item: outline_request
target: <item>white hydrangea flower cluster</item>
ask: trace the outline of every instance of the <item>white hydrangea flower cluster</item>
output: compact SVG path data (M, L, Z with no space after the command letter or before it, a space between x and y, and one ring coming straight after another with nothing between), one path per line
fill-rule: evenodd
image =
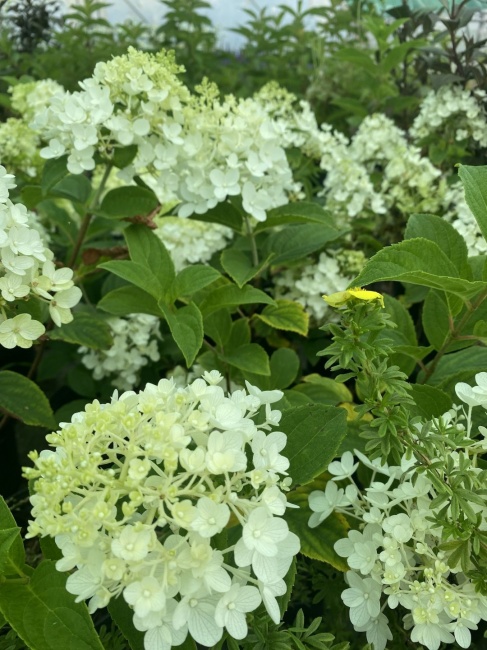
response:
M457 86L443 86L437 91L431 91L423 101L418 115L415 119L410 130L411 136L417 140L422 140L445 129L450 128L456 141L463 142L471 139L482 147L487 147L487 92L477 89L470 91Z
M223 250L233 236L233 231L229 228L219 224L200 221L192 219L183 219L176 217L166 216L162 217L156 217L155 222L157 227L154 231L171 255L177 273L190 264L209 262L214 253Z
M273 277L275 298L282 298L300 302L317 324L321 323L327 318L333 318L335 313L322 298L322 294L331 294L337 292L344 291L364 266L366 260L364 254L360 251L341 249L322 252L317 261L303 265L290 267Z
M0 345L10 349L15 347L30 348L34 340L38 339L45 331L44 325L25 313L10 318L8 306L12 307L15 301L35 297L49 303L49 314L56 325L70 322L73 318L71 310L81 299L81 290L73 284L73 270L66 268L56 268L53 262L53 253L46 245L40 233L32 224L32 219L24 205L11 203L8 192L15 187L14 176L7 173L4 167L0 167Z
M312 491L309 497L309 505L313 513L309 520L310 527L316 527L334 511L349 514L360 521L358 529L351 530L346 538L339 540L334 547L337 554L346 559L351 570L345 575L349 587L342 594L343 603L350 608L350 619L356 631L366 633L368 642L374 645L374 650L384 650L392 636L384 609L402 607L408 611L403 620L405 629L410 631L411 640L421 644L430 650L438 650L441 643L456 643L463 648L470 647L472 630L476 630L481 620L487 621L487 597L477 591L456 560L450 561L452 551L441 545L447 540L441 526L432 523L432 518L443 505L435 509L431 504L437 493L427 475L416 471L416 461L404 459L401 466L381 465L380 459L370 460L356 449L353 454L348 451L327 467L331 477L324 491ZM451 452L451 459L458 467L466 456L475 460L478 455L485 453L487 429L480 427L481 439L472 441L469 437L471 407L477 405L487 406L487 372L477 375L478 385L472 389L468 384L456 384L457 395L469 405L466 433L457 407L432 422L431 432L443 434L449 428L467 435L465 449ZM354 456L372 472L370 485L361 492L353 476L359 465ZM482 512L482 505L471 504L475 512ZM471 471L480 472L475 463Z
M88 369L93 371L93 379L100 380L108 377L112 386L124 391L133 389L138 383L141 369L151 361L155 362L160 359L158 345L160 321L158 317L146 314L131 314L124 317L107 319L113 335L113 345L107 350L95 350L83 346L78 349L83 365Z
M0 159L3 165L18 174L24 174L30 177L36 177L43 163L39 152L41 141L38 133L30 127L29 123L36 113L46 107L51 97L64 91L60 85L51 80L35 82L21 83L7 89L11 96L11 107L14 112L19 113L21 117L12 117L0 124Z
M176 76L183 70L175 64L172 54L163 52L153 55L129 48L128 54L97 65L92 78L81 82L81 91L53 97L47 110L36 115L32 125L50 144L40 152L44 158L55 158L68 153L68 170L74 174L94 169L96 151L108 159L115 148L137 145L137 153L132 163L120 173L125 180L131 180L135 174L144 174L162 201L182 200L179 216L204 213L229 196L241 195L245 211L259 221L265 220L267 210L287 203L287 193L297 190L283 147L280 129L260 102L250 99L237 100L231 96L220 101L215 87L207 83L199 89L200 95L192 95Z
M46 109L54 96L62 96L65 92L63 86L51 79L23 83L19 83L9 88L8 91L11 96L11 107L13 111L21 115L26 123L32 120L39 113Z
M183 387L178 387L173 380L164 379L140 392L115 393L110 404L92 403L46 439L56 449L30 453L35 466L25 470L26 477L35 481L32 502L34 520L30 522L28 536L45 535L53 536L64 557L55 564L60 571L75 569L67 579L67 589L80 600L89 600L90 612L107 605L111 598L122 596L134 611L134 626L145 633L144 642L146 650L167 650L182 643L189 633L197 643L211 647L219 641L225 628L237 640L247 635L246 613L253 611L263 602L273 620L279 622L280 614L276 597L286 592L284 578L300 545L282 517L287 505L284 489L289 461L280 453L286 444L286 434L274 430L282 414L270 407L283 396L280 391L262 391L250 385L227 396L218 385L224 378L215 370ZM266 415L262 424L256 425L252 419L263 406Z

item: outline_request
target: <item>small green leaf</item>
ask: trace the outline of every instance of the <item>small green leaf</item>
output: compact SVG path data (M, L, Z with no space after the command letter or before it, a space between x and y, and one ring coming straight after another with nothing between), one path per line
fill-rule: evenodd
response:
M48 399L38 386L32 381L26 377L15 372L5 370L0 372L0 408L29 425L41 426L51 429L56 428L56 423Z
M299 506L299 508L287 508L285 518L291 531L299 536L301 544L301 553L307 557L324 562L343 572L349 570L346 560L337 555L334 549L334 544L339 540L347 537L349 527L344 517L337 513L333 513L319 526L311 529L307 524L312 513L309 507L308 500L309 494L315 490L324 490L326 486L326 479L320 478L289 493L287 498L292 503Z
M133 225L123 231L128 246L131 260L135 263L140 265L146 269L148 274L146 280L147 286L151 283L153 278L162 293L158 298L162 298L171 292L175 277L175 271L172 259L168 251L158 237L147 227L143 225ZM148 286L142 288L151 293Z
M266 306L260 314L256 314L256 317L275 329L295 332L304 336L308 335L309 320L309 316L306 312L301 304L293 301L288 300L278 299L275 305Z
M73 321L60 327L53 329L50 333L50 340L60 340L94 349L108 349L113 343L112 331L104 319L94 311L79 311L73 313Z
M229 352L222 356L223 361L245 372L246 371L260 375L270 375L269 357L265 351L260 345L253 343L247 343Z
M292 389L308 396L312 401L323 404L334 406L344 402L353 402L353 396L347 387L342 383L340 383L331 378L322 376L315 373L302 377L303 383L297 385Z
M305 485L324 472L337 453L342 440L347 434L346 413L342 408L329 407L319 404L311 404L306 406L300 406L284 411L280 423L280 428L287 436L287 444L285 450L285 455L290 461L290 467L289 472L294 484Z
M128 285L117 288L102 297L97 306L101 310L117 316L122 316L134 313L143 313L158 316L162 315L156 299L137 286Z
M137 154L138 150L138 144L132 144L122 147L114 147L113 153L111 161L116 168L122 169L128 166L134 159Z
M241 288L233 284L229 284L219 287L204 297L200 306L201 310L205 317L213 312L225 307L232 307L236 308L244 304L256 304L260 303L271 304L275 304L274 300L264 292L251 286L247 285Z
M56 183L50 190L50 195L57 196L76 202L83 204L87 202L91 194L92 189L91 184L87 177L82 174L77 175L69 174Z
M193 302L175 311L171 311L169 307L163 303L159 303L160 308L166 319L170 329L174 340L183 354L188 368L192 365L203 343L203 321L201 313L197 306Z
M137 186L126 186L117 188L109 191L104 197L99 210L99 214L107 218L116 219L121 219L147 215L154 211L159 205L159 201L154 193L150 190L146 188Z
M0 611L30 650L58 650L62 649L77 650L103 650L103 646L93 626L85 604L74 602L74 597L66 591L66 576L57 571L53 562L45 560L34 570L26 584L8 582L0 584Z
M299 371L300 364L298 355L295 351L289 348L279 348L272 353L270 360L270 367L271 375L269 388L282 390L288 387L294 382Z

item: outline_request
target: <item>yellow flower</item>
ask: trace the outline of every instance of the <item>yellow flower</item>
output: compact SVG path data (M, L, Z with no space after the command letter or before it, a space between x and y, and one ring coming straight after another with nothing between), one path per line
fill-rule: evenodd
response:
M359 288L353 288L345 291L335 293L328 296L324 295L323 298L331 307L339 307L346 304L350 299L354 298L360 300L369 302L375 300L379 300L382 307L384 307L384 298L380 293Z

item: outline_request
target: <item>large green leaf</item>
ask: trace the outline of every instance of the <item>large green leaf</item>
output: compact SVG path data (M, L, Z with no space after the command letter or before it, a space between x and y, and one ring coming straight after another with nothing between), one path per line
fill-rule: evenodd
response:
M174 293L177 298L181 297L190 296L211 284L218 279L221 275L217 270L210 266L202 264L194 264L181 270L177 275L175 281Z
M308 498L310 493L315 490L325 490L327 480L320 478L287 494L288 500L292 503L299 506L299 508L290 508L286 510L285 518L291 531L299 536L301 544L301 553L307 557L327 563L341 571L345 571L349 569L345 559L336 554L333 547L338 540L347 537L349 527L344 517L337 513L332 513L319 527L313 528L308 527L308 521L312 513L308 504Z
M100 309L114 315L119 316L135 313L143 313L158 316L163 316L155 298L139 287L130 285L117 288L102 297L97 306Z
M424 332L429 342L437 350L441 349L449 332L449 322L450 314L444 292L430 290L423 304L422 317L422 323Z
M485 239L487 239L487 166L473 166L459 165L459 175L464 185L466 202L471 210Z
M487 348L478 346L473 346L466 349L444 355L438 363L434 371L429 378L427 383L443 390L448 394L452 395L456 383L461 381L472 382L476 373L480 372L484 372L487 367ZM424 372L418 374L418 382L424 381Z
M113 343L113 339L111 330L107 322L98 314L94 310L73 312L73 321L60 327L53 329L50 333L51 340L60 340L94 349L108 349Z
M292 202L268 211L266 221L259 223L254 231L258 232L278 226L295 223L296 224L314 223L323 225L330 229L336 229L336 221L332 214L316 203L302 202Z
M81 203L83 204L87 202L91 194L92 189L91 184L87 177L82 174L77 175L69 174L63 178L53 186L50 188L50 194L54 196L58 196L72 201Z
M42 170L41 185L43 194L47 194L51 188L61 181L68 173L67 166L67 155L54 159L47 160Z
M469 281L460 277L456 268L439 246L432 241L422 238L414 238L384 248L371 258L363 270L350 286L365 286L379 281L394 280L442 290L456 294L466 299L471 297L487 287L487 283L480 281Z
M255 267L253 263L251 253L235 248L228 248L223 251L220 257L221 264L224 270L239 287L242 287L267 267L274 254L269 255Z
M150 214L160 204L155 194L148 188L136 186L126 186L113 189L108 192L103 199L98 213L107 218L119 219L135 217L140 215L143 216Z
M301 304L291 300L277 299L275 305L267 305L260 314L256 314L257 317L268 325L276 329L295 332L304 336L308 335L309 320L309 316Z
M274 389L285 389L293 383L299 371L300 363L299 358L296 352L289 348L279 348L272 353L270 360L270 367L271 375L269 388Z
M133 616L133 612L121 595L117 598L111 600L108 606L108 610L113 620L122 633L128 643L131 650L144 650L144 633L137 630L134 626L132 620Z
M435 387L428 385L415 384L411 386L411 395L415 401L414 405L408 406L413 415L421 416L425 420L430 420L435 417L439 417L448 411L452 406L452 399L443 391Z
M35 425L52 429L56 428L56 423L48 399L42 391L34 382L22 375L8 370L0 371L0 408L29 425Z
M208 210L203 214L194 214L189 218L196 220L207 222L217 223L228 227L238 232L242 231L243 221L241 213L229 202L225 201Z
M414 214L409 217L405 233L404 239L423 238L434 242L453 264L461 276L470 279L471 273L468 264L468 252L466 242L456 229L444 219L440 217L428 214Z
M225 307L232 307L236 308L244 304L256 304L260 303L271 304L275 304L275 302L269 295L262 291L251 286L247 285L241 288L235 285L229 284L219 287L205 296L201 303L200 308L205 317L213 312L221 309Z
M0 575L22 575L25 563L25 554L22 539L20 534L21 530L10 511L2 496L0 496Z
M66 577L56 570L53 562L45 560L33 571L26 584L9 582L0 583L0 611L30 650L103 650L103 646L95 630L85 604L74 602L74 597L66 591Z
M324 472L337 453L342 440L347 434L346 413L344 409L317 404L312 404L305 406L300 406L284 411L280 423L280 428L287 436L287 444L285 450L285 454L290 461L290 467L289 472L294 484L305 485Z
M168 251L160 240L151 229L143 225L133 225L123 231L129 250L131 260L136 263L146 268L156 280L163 294L169 293L175 278L175 271L172 259ZM151 281L148 276L147 283ZM148 291L148 287L144 288Z
M203 321L201 313L197 306L193 303L183 307L174 311L169 307L163 303L159 303L160 308L166 319L173 337L176 343L183 354L188 368L192 365L203 343Z

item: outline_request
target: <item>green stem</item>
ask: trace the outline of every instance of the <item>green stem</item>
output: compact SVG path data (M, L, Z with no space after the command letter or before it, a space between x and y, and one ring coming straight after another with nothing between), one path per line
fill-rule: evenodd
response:
M106 165L102 179L89 206L88 207L87 212L83 219L79 232L70 257L67 262L68 267L73 268L76 262L77 258L93 216L93 211L97 208L99 200L104 189L113 166L110 164L106 164Z
M253 266L257 267L259 263L259 259L257 247L255 237L250 220L246 215L245 220L247 229L247 233L249 237L251 242L252 252Z

